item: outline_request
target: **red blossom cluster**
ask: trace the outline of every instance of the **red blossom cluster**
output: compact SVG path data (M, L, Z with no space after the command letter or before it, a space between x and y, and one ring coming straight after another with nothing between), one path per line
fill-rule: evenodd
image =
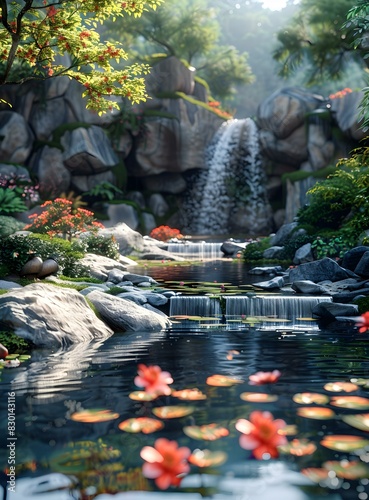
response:
M149 236L160 241L164 242L168 241L172 238L176 238L180 239L184 237L183 236L178 229L172 228L168 226L163 225L155 228L151 231Z
M34 220L23 229L45 234L52 236L61 235L70 241L72 237L87 231L95 232L100 228L104 228L103 225L95 220L93 212L80 208L74 209L72 201L62 198L58 198L53 201L47 201L40 206L45 209L40 215L33 214L28 217Z
M335 93L329 95L329 98L332 99L342 98L348 94L353 92L351 88L345 87L347 88L341 89L343 90L338 91Z

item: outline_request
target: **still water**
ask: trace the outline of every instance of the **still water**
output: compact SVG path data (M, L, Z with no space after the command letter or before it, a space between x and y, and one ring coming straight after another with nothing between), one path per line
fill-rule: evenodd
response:
M192 321L192 325L175 323L170 331L156 333L118 333L104 342L76 346L68 351L55 353L38 349L33 351L31 359L14 369L2 370L0 407L1 413L0 431L2 438L1 469L9 472L8 423L8 393L15 393L15 457L16 493L9 492L8 499L20 500L77 498L106 500L102 493L128 492L114 498L177 498L176 492L181 492L183 500L199 498L257 500L298 500L321 499L335 500L368 499L369 489L369 346L367 337L346 324L324 329L266 330L255 328L224 328L200 321ZM223 464L202 469L194 465L178 489L161 492L152 481L143 477L140 450L145 446L152 446L158 437L165 437L191 449L221 451L227 455ZM299 440L309 445L310 453L306 455L302 445L294 454L284 452L275 460L255 460L250 452L239 446L240 433L235 426L238 419L247 419L254 410L268 411L288 424L288 441ZM131 394L138 390L134 382L139 363L158 365L170 373L174 381L171 388L178 390L198 388L207 398L196 401L182 400L172 396L162 396L152 401L136 401ZM73 494L60 490L43 494L32 494L30 478L37 478L51 472L61 473L75 477L78 484ZM196 265L196 280L245 282L240 265L213 263L205 270ZM164 424L162 429L151 434L126 432L119 427L124 420L151 416ZM140 270L160 280L191 279L192 268L162 267ZM228 432L217 439L207 440L191 437L183 430L193 426L203 426L213 423ZM259 386L250 385L249 376L257 372L279 370L282 376L276 383ZM109 410L112 420L93 422L77 421L76 416L83 410ZM156 409L167 406L183 407L192 413L174 418L156 417ZM226 386L209 385L209 377L216 374L238 380ZM330 473L314 481L310 479L321 467L331 462ZM304 393L323 395L326 402L312 403ZM268 397L271 402L254 401L252 396ZM341 469L336 473L332 472L332 461ZM137 497L136 490L152 492ZM325 437L332 435L329 448ZM350 381L357 385L341 385Z

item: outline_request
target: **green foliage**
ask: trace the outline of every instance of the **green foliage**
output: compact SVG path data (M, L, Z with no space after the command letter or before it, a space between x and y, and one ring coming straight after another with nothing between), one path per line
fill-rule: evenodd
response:
M270 245L270 237L266 238L263 238L258 241L254 242L248 244L243 251L242 257L245 262L251 262L263 260L263 253Z
M111 237L107 237L100 235L90 234L82 239L82 240L86 247L86 252L104 256L115 260L119 260L120 256L119 249L119 245L113 236Z
M23 201L17 193L13 190L8 188L4 188L0 187L0 213L1 215L13 213L18 212L22 212L27 210L27 208Z
M52 238L47 235L10 235L9 237L0 237L0 266L2 266L4 275L13 273L18 274L25 263L34 255L38 255L44 260L52 256L58 262L60 270L67 276L84 276L88 273L88 269L79 262L84 254L75 250L72 243L59 238Z
M139 17L148 7L155 9L161 0L137 0L133 2L115 2L108 0L55 1L51 3L29 0L25 4L18 2L2 2L1 7L0 32L0 84L11 83L20 83L28 79L44 79L63 75L80 82L82 95L87 98L87 107L101 113L118 107L117 101L108 98L113 95L127 98L132 102L139 102L146 99L146 95L143 76L149 72L148 65L135 63L117 70L117 64L128 59L128 54L119 43L113 43L101 39L102 26L109 17L114 22L124 16ZM69 58L58 57L67 54Z
M346 242L342 235L336 236L332 235L332 237L328 238L324 238L319 236L313 241L311 245L315 259L321 259L325 257L336 258L341 258L348 251L351 246L347 240Z
M358 306L358 313L360 314L364 314L364 313L369 311L369 297L361 297L355 301Z
M122 287L116 286L112 286L114 287L108 288L110 289L105 292L107 293L115 296L124 292L125 291Z
M123 191L109 182L105 181L95 186L88 191L84 193L84 196L95 197L98 201L105 200L111 201L119 195L123 195Z
M0 343L5 346L8 350L9 354L15 354L13 353L22 354L27 354L31 351L34 346L31 342L22 338L18 336L14 333L10 331L0 331Z
M24 228L25 224L10 216L6 216L0 215L0 237L3 237L8 236Z
M294 257L297 250L302 246L308 243L312 243L313 238L307 234L300 235L294 237L292 232L291 237L283 244L284 248L282 252L279 257L282 260L287 260L292 261Z

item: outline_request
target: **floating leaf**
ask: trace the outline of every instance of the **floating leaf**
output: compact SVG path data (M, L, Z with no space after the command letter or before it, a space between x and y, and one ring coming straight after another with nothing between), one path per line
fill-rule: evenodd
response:
M356 385L363 386L365 388L369 388L369 379L361 378L352 378L350 381L353 383L358 384Z
M335 392L352 392L358 389L358 385L355 384L351 382L332 382L324 385L324 389L328 391Z
M319 405L326 404L329 402L329 397L323 394L317 393L303 392L305 393L296 393L293 397L293 401L299 404L310 404L314 403Z
M74 421L88 423L95 423L104 422L108 421L113 420L119 417L119 414L107 409L86 409L88 410L83 410L73 413L70 418Z
M229 430L215 423L199 426L194 425L192 426L187 426L183 428L183 432L188 436L194 439L203 440L213 441L218 439L229 435Z
M192 464L196 466L201 468L210 467L214 467L219 466L226 462L227 458L227 454L221 451L211 451L206 449L202 450L196 449L191 455L188 460Z
M207 396L198 389L196 388L192 388L194 389L185 389L181 390L173 391L171 395L178 398L182 400L189 400L193 401L198 400L203 400L207 399Z
M196 409L192 406L186 406L174 405L172 406L164 406L155 408L152 410L156 417L169 419L174 418L180 418L184 416L190 415Z
M369 399L367 398L356 396L336 396L331 398L331 405L343 408L355 409L364 410L369 409Z
M158 420L147 417L139 417L137 418L131 418L126 420L122 422L118 425L119 429L126 432L135 433L141 432L145 434L149 434L158 431L164 427L164 423Z
M357 461L340 460L342 461L328 461L323 464L323 467L329 471L333 470L336 474L337 477L343 478L349 480L367 479L369 476L369 467L365 464L361 462Z
M321 420L330 419L335 417L335 415L334 411L328 408L322 407L302 407L297 409L297 415L302 417Z
M218 374L214 374L216 375L209 376L206 381L207 384L212 386L216 386L220 387L221 386L228 387L236 384L243 383L243 381L238 379L235 379L231 377L223 375Z
M298 433L298 429L296 425L292 424L291 425L287 425L284 427L280 429L278 429L277 433L280 435L286 436L290 436L295 435Z
M278 450L283 453L288 453L295 456L300 456L311 455L316 451L317 447L315 444L305 439L293 439L292 441L284 445L278 446Z
M23 354L21 355L19 355L18 360L22 362L30 359L31 357L31 355Z
M262 403L273 402L278 400L278 396L276 395L262 393L250 392L245 392L240 394L240 398L245 401L252 402L257 402Z
M346 415L342 416L342 420L353 427L354 427L363 431L369 431L369 413L366 414L348 415Z
M134 391L129 394L129 398L136 401L152 401L156 399L157 399L158 396L156 394L152 393L151 394L144 391Z
M8 360L13 360L19 358L19 354L15 353L16 354L8 354L5 359Z
M332 450L348 452L358 450L363 448L369 445L369 441L359 436L349 435L331 435L326 437L319 443L323 446Z
M329 472L327 469L321 468L308 468L300 470L302 471L300 472L307 477L312 481L316 483L319 483L329 478Z

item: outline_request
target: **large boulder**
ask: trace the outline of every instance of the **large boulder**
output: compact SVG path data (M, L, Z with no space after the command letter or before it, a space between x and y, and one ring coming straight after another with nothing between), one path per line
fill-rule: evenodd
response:
M11 111L0 111L0 135L1 139L0 144L0 162L17 163L25 163L29 156L32 150L34 137L30 127L21 114Z
M325 280L329 280L333 282L356 276L355 274L346 269L342 268L337 262L330 258L327 257L322 259L312 262L302 264L297 267L290 270L289 275L289 281L292 283L296 281L310 280L316 284Z
M95 339L105 339L112 335L113 331L99 319L88 305L84 297L75 290L58 287L54 285L36 283L20 288L15 288L0 296L0 321L15 332L18 336L30 340L36 345L51 348L65 347L71 344L81 342L89 342Z
M154 312L143 307L130 300L127 300L120 297L110 295L100 291L96 290L88 294L88 298L94 305L104 321L117 331L135 331L150 332L163 330L170 326L170 322L168 318L159 313Z

